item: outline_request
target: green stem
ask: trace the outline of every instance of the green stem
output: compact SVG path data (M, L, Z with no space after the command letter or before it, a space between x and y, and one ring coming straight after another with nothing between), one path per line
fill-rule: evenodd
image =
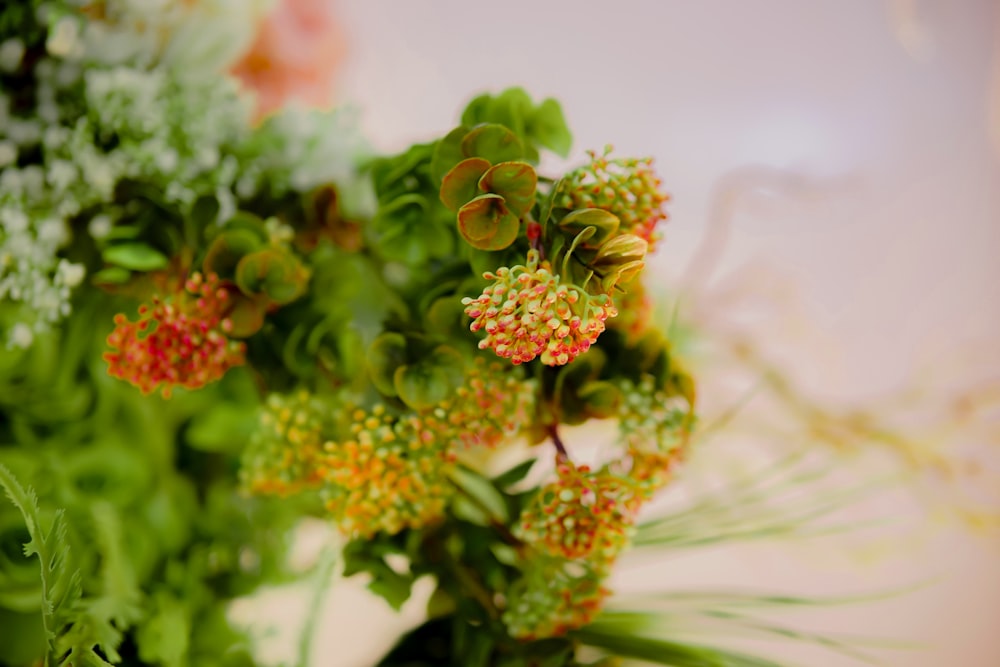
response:
M312 652L322 604L331 585L334 572L337 561L337 551L329 544L321 552L317 566L314 591L310 601L306 619L299 638L298 667L309 667L312 663Z

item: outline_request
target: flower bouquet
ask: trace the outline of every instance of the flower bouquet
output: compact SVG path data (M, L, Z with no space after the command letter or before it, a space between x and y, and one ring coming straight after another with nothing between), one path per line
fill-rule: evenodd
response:
M559 103L514 88L473 98L449 132L392 156L373 156L348 113L281 109L261 92L271 61L251 49L266 2L27 1L0 8L0 482L10 502L0 503L0 663L11 665L255 665L252 638L226 615L231 600L338 565L345 576L367 573L370 589L398 609L419 577L434 581L425 621L389 648L379 665L497 667L612 665L627 657L665 665L773 665L740 652L680 641L650 622L656 613L610 608L608 574L633 541L646 546L685 542L695 508L640 523L639 514L682 464L695 426L696 389L665 330L654 321L642 274L647 256L661 243L667 196L649 158L616 157L608 148L569 170L541 169L546 153L567 157L572 139ZM308 517L334 525L343 543L305 573L290 566L293 529ZM599 422L617 430L613 443L596 449L567 435L567 427ZM736 488L727 502L752 504L759 494ZM315 614L304 635L301 664L307 664Z

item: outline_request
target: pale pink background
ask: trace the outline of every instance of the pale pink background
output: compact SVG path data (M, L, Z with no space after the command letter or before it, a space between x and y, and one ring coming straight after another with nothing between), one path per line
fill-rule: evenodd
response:
M673 198L666 242L653 262L654 282L667 294L686 284L703 322L745 327L767 356L787 370L809 396L838 405L859 405L915 386L929 388L928 412L947 399L949 383L1000 381L1000 6L988 0L581 1L507 0L503 2L338 0L337 6L348 40L348 60L339 80L340 99L361 106L365 129L380 149L391 150L447 132L471 94L514 84L562 101L576 138L574 157L610 142L623 154L654 155ZM1000 530L975 534L953 521L933 521L939 500L923 486L858 508L859 522L873 513L896 516L905 530L888 530L884 540L755 544L622 567L621 588L714 585L795 593L865 592L936 577L934 584L902 598L801 617L808 627L922 642L920 649L882 654L882 664L901 667L1000 667ZM317 665L363 665L399 623L380 604L358 593L356 583L337 584L320 635ZM727 317L719 291L755 292L755 279L788 292L785 311L735 322ZM730 223L729 240L711 271L685 273L711 222L722 217ZM780 644L769 647L773 655L817 667L854 664L836 655ZM982 417L968 443L986 468L995 461L997 424ZM843 464L850 475L887 463L863 457ZM281 615L291 625L302 611L297 602ZM692 465L709 470L719 461L706 455Z

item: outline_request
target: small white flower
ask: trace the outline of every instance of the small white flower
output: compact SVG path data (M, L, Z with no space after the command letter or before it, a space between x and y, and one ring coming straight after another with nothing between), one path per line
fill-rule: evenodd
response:
M107 236L112 227L112 222L109 216L104 214L98 214L91 219L88 225L88 233L95 239L100 240Z
M34 334L31 328L26 324L22 322L18 322L11 329L9 338L10 344L15 347L28 348L33 343Z
M86 272L85 267L81 264L71 263L64 259L59 262L57 270L62 279L63 284L70 288L78 286L82 282Z
M20 66L25 50L24 42L16 37L5 40L0 46L0 70L7 72L13 72Z
M7 141L0 141L0 167L4 167L16 162L18 154L17 146L13 142Z
M48 52L53 55L63 57L69 55L74 52L79 36L79 26L75 20L68 18L62 18L56 25L49 35L46 45Z

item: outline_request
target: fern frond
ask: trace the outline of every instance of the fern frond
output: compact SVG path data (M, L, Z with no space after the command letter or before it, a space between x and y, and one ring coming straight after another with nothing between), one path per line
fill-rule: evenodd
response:
M42 621L47 644L45 667L104 667L121 659L116 650L123 638L123 631L140 616L140 594L128 561L123 552L123 542L118 518L109 506L96 505L93 511L97 538L102 555L103 594L96 598L83 598L80 569L73 562L68 533L69 529L64 510L56 511L49 527L45 529L36 495L32 489L23 487L9 470L0 463L0 485L23 516L31 540L24 547L25 556L37 555L40 563Z
M36 494L33 490L24 488L7 468L0 463L0 482L9 498L22 514L31 539L24 547L25 556L37 555L40 561L40 573L42 589L42 619L47 645L46 667L64 664L58 658L57 641L68 619L72 614L72 608L82 595L81 580L79 570L72 567L64 510L57 511L48 530L44 530Z

